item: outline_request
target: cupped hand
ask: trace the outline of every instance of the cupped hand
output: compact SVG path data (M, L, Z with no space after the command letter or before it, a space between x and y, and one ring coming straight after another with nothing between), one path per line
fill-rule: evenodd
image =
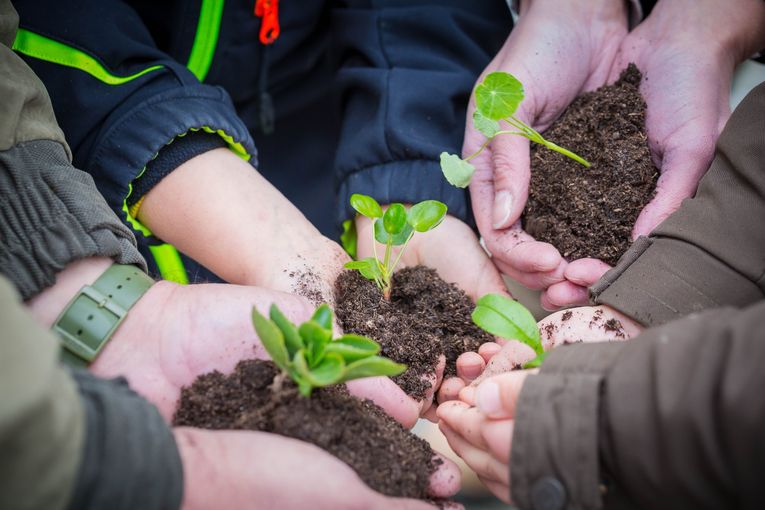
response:
M616 81L620 73L630 63L635 63L643 74L640 90L646 102L646 129L653 162L661 173L654 197L638 216L632 232L633 239L649 233L680 206L683 200L694 195L698 183L713 159L716 140L730 114L729 97L732 77L735 65L765 45L765 6L762 2L739 0L729 4L710 0L659 1L650 16L623 39L609 75L609 82ZM597 259L581 259L568 265L564 273L567 281L551 286L542 297L543 306L548 309L587 303L587 287L595 283L610 267Z
M197 376L216 370L230 374L240 360L256 358L269 359L251 324L251 310L254 305L264 314L274 302L292 322L299 323L309 319L315 306L299 296L256 287L221 284L206 284L182 286L163 281L157 283L136 303L90 368L95 374L104 377L125 376L133 388L157 406L165 419L170 420L175 410L182 387L190 385ZM419 416L420 406L410 399L388 378L379 377L355 381L348 386L352 393L374 401L405 426L412 427Z
M443 280L454 283L474 301L487 293L499 293L508 295L506 287L497 269L492 263L472 229L455 217L447 215L442 223L435 229L425 233L416 233L408 245L397 268L424 265L434 269ZM359 259L373 256L372 239L373 223L366 218L356 218L358 241L357 250ZM452 378L442 382L440 374L432 379L433 384L432 389L424 400L417 403L421 415L434 419L434 414L428 413L433 401L433 392L444 385L448 387L459 379ZM384 253L384 245L377 244L377 253Z
M510 461L512 453L512 440L516 401L527 376L535 371L524 370L500 375L484 380L477 388L475 404L469 404L462 401L453 401L442 404L438 407L439 426L450 446L477 474L479 478L494 495L506 503L510 503Z
M643 327L632 319L610 307L602 305L575 308L555 313L550 315L538 323L545 350L572 343L628 340L641 332ZM499 340L483 344L477 353L471 352L461 355L457 360L458 380L451 381L448 387L443 386L439 392L439 402L445 402L459 398L472 404L476 387L485 379L501 374L520 369L523 364L533 359L536 355L530 347L516 340Z
M429 503L418 500L388 497L374 491L364 484L351 468L325 451L307 443L269 433L242 431L210 431L178 427L174 432L184 469L184 485L183 510L203 510L225 508L272 509L276 508L349 509L379 509L426 510L434 508ZM430 489L433 496L443 498L453 496L459 488L460 475L457 466L446 460L432 476Z
M525 98L515 115L538 131L542 131L555 121L580 93L597 88L606 82L619 45L627 32L627 18L625 2L579 0L568 2L535 0L526 11L522 11L519 22L498 54L485 70L482 76L495 71L505 71L514 75L524 84ZM567 263L553 245L536 241L521 229L520 219L528 194L530 175L529 141L519 136L502 135L495 138L485 151L471 161L476 169L470 187L473 208L479 230L497 266L501 271L529 288L542 289L563 281ZM472 117L474 106L472 102L469 108L463 150L464 156L474 153L486 138L473 128Z

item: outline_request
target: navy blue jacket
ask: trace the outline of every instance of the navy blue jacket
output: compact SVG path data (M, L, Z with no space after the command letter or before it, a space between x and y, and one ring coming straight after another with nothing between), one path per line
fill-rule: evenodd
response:
M370 194L382 202L438 199L446 202L451 213L467 221L470 210L466 193L449 186L439 173L438 158L440 151L460 152L466 107L474 81L505 40L513 24L505 0L399 1L359 1L283 0L279 6L281 34L274 44L266 47L257 39L261 21L253 14L253 1L187 0L160 2L145 0L24 0L16 2L27 40L17 40L17 50L47 86L59 121L73 150L75 164L92 174L101 192L120 217L127 218L123 206L132 183L162 147L184 133L201 128L222 134L233 148L252 157L252 162L326 234L334 232L341 221L352 216L347 204L351 192ZM200 41L211 43L214 24L219 28L208 72L189 65L192 52L205 49ZM50 44L60 44L79 55L74 63L47 50ZM81 63L83 55L102 67L101 72ZM222 5L220 20L212 14Z

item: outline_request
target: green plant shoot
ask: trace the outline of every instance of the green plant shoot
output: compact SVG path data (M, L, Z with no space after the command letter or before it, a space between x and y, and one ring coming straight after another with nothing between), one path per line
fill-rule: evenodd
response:
M488 138L477 151L463 159L456 155L442 152L440 158L442 172L450 184L463 189L469 184L475 169L469 161L479 155L488 145L494 137L505 134L522 136L570 158L589 168L590 163L578 155L543 138L541 134L515 116L515 112L524 98L523 84L511 74L503 72L493 72L486 76L482 82L476 86L475 93L476 109L473 114L473 123L475 128ZM499 120L506 122L512 129L501 129Z
M261 314L253 306L252 313L253 325L263 345L274 363L298 385L299 392L306 397L310 396L314 388L342 383L354 379L375 376L394 376L403 372L407 366L377 355L380 351L380 346L375 341L363 336L348 334L332 340L333 312L326 303L317 308L312 317L298 327L286 318L276 305L272 304L268 318Z
M375 282L382 291L385 298L389 298L391 290L391 278L408 244L416 232L426 232L435 228L444 220L447 212L447 206L441 202L433 200L427 200L414 205L408 210L401 203L392 203L384 213L376 200L368 196L353 193L350 199L351 206L360 214L373 221L372 240L374 256L345 263L345 268L358 270L363 277ZM377 252L376 242L386 245L384 256L381 260ZM393 246L402 246L397 255L393 257Z
M477 301L476 306L472 314L473 321L477 326L491 334L502 338L518 340L532 348L537 355L534 359L524 364L522 368L534 368L540 366L546 354L541 342L541 336L536 321L531 313L520 302L499 294L488 294L483 296Z

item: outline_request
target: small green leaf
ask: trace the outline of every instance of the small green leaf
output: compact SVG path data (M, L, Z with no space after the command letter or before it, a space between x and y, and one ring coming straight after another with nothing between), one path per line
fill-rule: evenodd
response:
M293 359L293 365L294 369L290 374L294 381L298 384L299 392L306 397L310 397L313 387L313 386L306 376L309 371L304 351L300 350L295 355Z
M299 328L299 332L306 346L306 355L310 366L314 366L322 361L325 345L331 340L332 332L324 328L313 320L302 323Z
M392 238L392 246L398 246L403 244L406 242L413 230L411 226L406 222L402 231L397 234L391 236L385 229L381 221L377 221L374 225L375 239L382 244L387 244L388 240Z
M275 364L283 370L288 370L289 366L289 355L286 346L284 337L281 331L276 324L264 316L253 306L252 313L252 322L262 344Z
M379 263L374 257L369 257L358 261L352 261L345 264L344 267L348 269L357 269L363 277L372 281L383 278Z
M376 376L393 376L398 375L406 370L406 365L397 363L387 358L376 356L370 356L356 361L346 366L342 381L346 381L360 378Z
M373 219L381 218L384 215L381 207L377 201L371 197L359 194L353 194L350 199L350 203L354 210L355 210L360 214L368 218Z
M306 379L315 387L322 387L340 382L345 371L345 363L342 357L335 353L327 353L319 365L309 370L305 375Z
M519 340L529 346L538 354L544 352L538 327L533 316L525 307L515 300L499 294L487 294L478 300L472 315L473 322L481 328L491 334L502 338Z
M441 202L433 200L427 200L414 205L410 210L408 216L408 222L415 231L422 232L426 232L438 226L443 220L447 212L447 206Z
M522 83L509 73L501 72L492 72L475 88L475 97L477 110L485 117L490 120L496 121L513 115L524 98L524 92Z
M322 303L315 311L310 320L315 321L315 322L325 329L332 331L333 313L328 304Z
M277 326L283 334L287 350L290 358L299 350L304 347L303 342L294 323L293 323L287 319L274 303L270 308L270 318Z
M378 343L366 337L352 334L347 334L329 343L325 346L325 353L336 353L342 356L346 362L351 362L378 354L380 351L380 347Z
M403 204L397 203L393 203L388 207L383 216L383 225L385 230L388 234L395 235L401 233L407 225L407 212Z
M442 152L440 156L440 164L442 172L449 183L458 188L464 188L468 186L475 171L475 167L468 162L463 160L459 156Z
M475 110L472 115L474 128L489 138L492 138L500 130L500 126L498 122L487 118L479 111Z
M524 369L537 368L541 366L548 353L546 350L545 352L539 354L533 359L525 363L522 368Z
M349 219L344 221L342 225L343 231L340 237L342 247L349 255L354 260L357 256L357 232L354 220Z

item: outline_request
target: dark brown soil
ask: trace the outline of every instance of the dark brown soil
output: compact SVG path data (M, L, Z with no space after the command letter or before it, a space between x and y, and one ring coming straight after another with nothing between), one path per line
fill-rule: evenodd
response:
M179 406L173 421L175 426L189 426L210 429L242 429L272 432L311 443L329 452L350 466L369 487L385 495L426 499L430 476L441 463L426 441L410 433L370 400L363 401L350 395L343 385L315 390L310 398L301 397L291 380L283 380L281 391L274 393L270 387L278 371L272 362L259 360L241 361L233 374L226 376L217 371L197 378L193 385L182 390Z
M528 200L524 214L524 229L537 239L551 243L569 260L590 257L598 258L613 265L631 244L631 232L639 213L653 196L659 172L652 163L645 131L645 103L638 90L642 73L631 63L616 83L578 97L555 123L544 134L545 138L582 156L593 165L588 169L569 158L536 144L531 147L531 180Z
M422 399L431 384L424 378L434 374L440 354L444 354L446 358L445 378L456 374L455 362L458 356L466 351L476 351L482 343L493 341L493 337L473 324L471 315L475 306L471 299L455 285L443 281L433 269L419 266L412 268L404 268L394 274L390 300L385 300L377 286L354 271L345 271L338 278L336 285L336 312L339 323L345 332L368 336L380 343L383 355L408 366L407 371L393 379L406 393L415 398Z

